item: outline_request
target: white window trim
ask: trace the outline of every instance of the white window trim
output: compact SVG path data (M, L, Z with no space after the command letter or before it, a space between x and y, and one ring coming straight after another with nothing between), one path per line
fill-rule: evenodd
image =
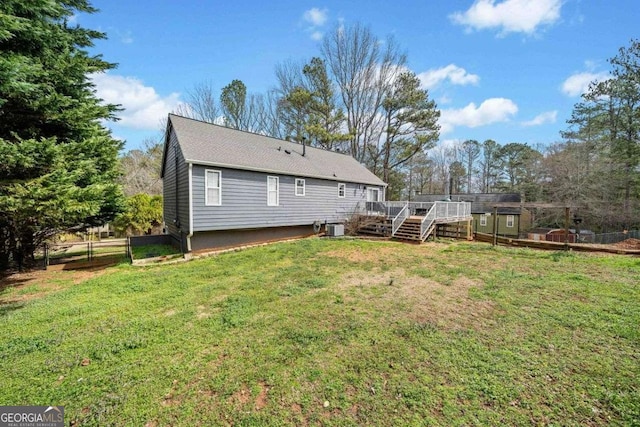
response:
M299 196L300 197L305 196L306 192L306 186L305 179L301 179L297 178L295 179L294 192L295 196ZM302 188L301 186L302 192L302 194L298 194L298 183L301 182L302 184Z
M267 176L267 206L279 206L279 192L280 188L279 183L279 177L275 176ZM276 203L271 205L269 195L270 191L269 186L270 179L275 179L276 183L276 191L275 189L276 195Z
M484 214L483 213L480 217L480 226L487 226L487 216Z
M338 197L341 198L345 198L346 196L346 184L344 183L338 183ZM341 194L341 188L343 188L344 189L342 193L343 193L341 196L340 192Z
M506 220L506 227L509 228L513 228L515 224L515 216L513 215L507 215Z
M372 202L378 202L380 201L382 192L380 188L376 187L366 188L367 193L366 195L367 201ZM369 200L369 195L375 193L376 195L375 200Z
M221 206L222 186L222 174L220 170L205 169L205 206ZM208 175L209 177L209 172L213 172L218 174L218 187L210 187L213 188L218 188L218 201L210 201L208 196L209 182Z

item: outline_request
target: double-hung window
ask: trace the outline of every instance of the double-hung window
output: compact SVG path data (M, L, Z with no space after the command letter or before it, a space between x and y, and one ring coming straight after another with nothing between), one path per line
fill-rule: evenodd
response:
M279 206L279 177L269 176L267 178L267 206Z
M338 186L338 197L341 198L345 198L346 192L346 184L344 183L339 183Z
M507 215L506 220L506 227L510 228L514 227L514 215Z
M295 179L295 195L298 196L305 196L305 180L303 179Z
M483 214L481 215L480 216L480 226L486 226L487 224L487 215Z
M221 205L221 172L214 170L205 170L205 199L206 197L205 204L209 206L214 206Z

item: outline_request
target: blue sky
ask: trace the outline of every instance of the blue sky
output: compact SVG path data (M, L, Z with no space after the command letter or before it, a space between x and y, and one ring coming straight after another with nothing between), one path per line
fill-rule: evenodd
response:
M243 80L249 92L262 93L275 86L274 65L287 60L306 61L319 54L319 38L337 25L360 23L368 26L381 40L391 34L408 55L408 67L418 75L441 111L441 142L494 139L501 144L516 142L545 145L558 141L572 110L589 81L605 78L610 68L606 61L633 38L638 38L639 0L551 0L361 1L263 1L247 0L225 1L120 1L96 0L91 3L100 10L97 14L75 16L74 20L82 26L107 32L108 39L97 42L93 51L118 64L116 69L94 78L99 96L109 102L121 104L125 108L118 123L109 124L115 136L125 140L127 150L139 147L145 137L158 137L161 119L185 100L187 92L197 84L207 81L219 89L235 79Z

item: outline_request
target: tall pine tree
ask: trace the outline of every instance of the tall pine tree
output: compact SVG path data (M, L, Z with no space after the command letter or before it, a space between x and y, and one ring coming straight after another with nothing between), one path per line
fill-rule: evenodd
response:
M61 230L101 224L112 219L122 208L124 199L117 181L119 174L117 155L122 145L101 125L101 120L115 119L116 106L103 104L97 97L88 75L115 67L98 56L91 56L86 49L92 46L95 39L105 38L105 34L69 24L69 18L78 13L93 13L97 11L85 0L3 0L0 5L0 269L5 269L14 264L21 267L30 263L37 245Z

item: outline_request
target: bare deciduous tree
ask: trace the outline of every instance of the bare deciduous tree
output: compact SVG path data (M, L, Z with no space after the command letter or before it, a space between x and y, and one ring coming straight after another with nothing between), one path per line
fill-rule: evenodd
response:
M383 125L382 102L389 93L396 78L404 68L406 58L392 38L387 39L384 43L374 36L369 28L356 24L352 26L338 26L330 33L326 35L321 46L321 52L338 86L342 103L345 110L347 131L350 136L349 147L351 155L361 162L366 161L366 147L370 144L376 144L381 136Z
M130 151L123 155L120 159L123 171L121 181L125 195L129 197L137 194L144 193L152 195L162 195L162 181L160 173L162 157L163 145L152 138L145 138L142 149L135 149Z
M176 114L195 119L211 123L219 123L221 119L221 112L216 100L216 92L211 81L207 81L196 85L193 89L189 90L186 97L186 103L179 105L175 112Z

